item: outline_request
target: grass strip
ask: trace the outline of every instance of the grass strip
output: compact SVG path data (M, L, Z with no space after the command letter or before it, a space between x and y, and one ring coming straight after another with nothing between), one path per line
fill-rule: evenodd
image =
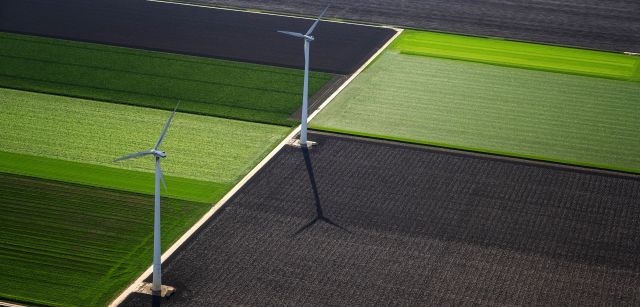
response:
M14 174L85 185L119 190L150 195L154 195L154 173L144 172L84 163L75 162L36 156L21 154L0 151L0 172ZM221 183L170 176L164 176L168 189L162 191L162 195L171 198L183 200L207 203L215 203L225 195L234 185L227 183Z
M108 167L153 173L155 168L151 157L112 163L113 159L131 153L151 148L155 143L169 115L168 111L92 101L5 89L0 89L0 107L4 110L0 114L0 147L3 151ZM177 113L161 148L167 152L167 158L163 159L162 166L166 175L171 176L232 185L240 179L289 133L290 128L279 126L262 124L182 113Z
M640 57L615 53L580 49L502 40L490 38L473 37L458 35L411 30L405 30L399 38L389 47L404 54L437 57L506 66L572 74L632 81L640 81L640 72L637 67L640 63Z
M31 304L58 306L99 306L107 304L152 262L153 197L145 195L51 181L0 173L0 209L3 213L0 217L0 271L0 298ZM162 203L162 245L165 250L200 217L210 208L210 204L163 198Z
M178 100L182 101L181 110L185 112L251 121L291 126L297 123L287 118L299 108L301 96L303 74L301 70L142 50L0 32L0 86L17 89L171 110ZM311 72L309 80L310 96L333 77L329 73Z
M640 112L640 83L495 66L476 63L402 54L394 50L385 52L326 107L311 123L311 128L423 144L427 144L593 167L640 173L640 142L637 137L640 126L637 116Z
M372 139L393 141L410 144L423 145L461 150L471 152L492 154L500 156L521 158L523 159L557 163L561 164L579 166L597 169L618 171L628 173L640 173L638 169L622 167L611 164L597 164L574 160L564 160L551 157L513 152L494 150L490 148L480 148L461 146L458 144L451 143L433 142L426 140L414 139L378 134L369 133L358 131L346 130L329 127L317 126L314 125L312 129L320 131L330 132L338 134L364 137Z

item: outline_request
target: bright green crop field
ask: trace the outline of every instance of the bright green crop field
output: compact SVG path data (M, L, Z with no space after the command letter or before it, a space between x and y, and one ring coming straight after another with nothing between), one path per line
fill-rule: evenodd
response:
M148 157L112 163L113 159L127 154L152 148L169 116L168 111L13 90L0 88L0 148L9 159L14 159L16 163L5 162L0 164L0 171L78 183L152 194L153 158ZM170 196L179 199L214 202L238 181L286 136L291 128L183 113L177 113L161 148L169 154L161 163L167 178Z
M640 173L640 139L637 134L640 129L640 83L491 65L454 60L402 54L395 49L385 52L326 107L311 123L312 128L416 143L427 144L617 170Z
M170 110L178 100L182 100L181 111L250 121L292 126L296 122L287 118L299 108L302 91L302 70L164 53L14 34L0 32L0 87L10 88L165 109ZM332 78L331 74L311 72L309 82L310 96Z
M0 151L0 172L73 183L92 186L153 195L154 191L154 173L93 164L74 162L38 156ZM199 180L165 175L165 180L169 188L161 191L163 197L167 197L184 200L208 203L215 203L220 199L233 187L234 183L223 183Z
M59 306L94 306L105 305L139 275L152 262L153 197L144 195L63 183L0 173L0 226L0 272L0 298L32 304ZM173 242L210 208L209 204L164 198L162 205L162 244L165 249Z
M478 62L515 67L592 76L624 80L640 81L640 57L614 53L562 47L475 37L421 31L405 30L401 36L394 42L391 48L405 54L429 56Z

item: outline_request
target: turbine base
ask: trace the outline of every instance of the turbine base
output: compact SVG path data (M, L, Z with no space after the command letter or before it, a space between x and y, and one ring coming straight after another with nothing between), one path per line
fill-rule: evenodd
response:
M163 298L171 296L176 290L175 288L170 286L164 285L161 286L161 291L153 291L152 288L152 283L142 282L138 288L135 292L150 295L159 296Z
M298 148L310 148L316 145L317 145L317 143L312 141L307 141L305 145L305 143L301 143L299 139L295 139L297 140L292 140L289 144L290 146Z

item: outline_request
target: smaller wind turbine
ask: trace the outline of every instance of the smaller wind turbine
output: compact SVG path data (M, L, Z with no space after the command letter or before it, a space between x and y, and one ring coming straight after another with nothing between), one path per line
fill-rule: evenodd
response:
M304 39L304 47L305 63L304 76L303 99L301 117L301 127L300 138L298 142L299 146L304 147L309 147L315 143L307 141L307 133L308 101L308 86L309 64L309 54L310 42L314 41L315 38L311 35L329 7L329 4L327 6L305 34L287 31L277 31L280 33L298 38Z
M132 154L115 159L113 162L121 161L144 156L151 155L155 156L155 195L154 218L154 241L153 264L153 280L151 290L153 295L162 295L161 270L161 244L160 221L160 183L161 181L166 191L167 190L160 164L160 159L167 156L165 152L159 150L159 148L169 127L173 117L179 105L179 102L172 112L160 136L153 149ZM171 293L174 288L167 287Z

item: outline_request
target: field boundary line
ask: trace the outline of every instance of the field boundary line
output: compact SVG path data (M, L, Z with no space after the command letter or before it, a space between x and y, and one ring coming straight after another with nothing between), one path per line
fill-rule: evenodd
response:
M19 305L19 304L6 301L1 301L0 299L0 306L7 307L27 307L27 305Z
M318 17L311 17L296 15L288 15L283 13L279 13L262 11L257 11L246 9L235 8L212 5L199 4L175 1L165 0L146 0L147 2L151 2L196 7L208 9L213 9L237 12L257 14L281 17L301 19L314 20ZM346 21L331 19L323 19L322 22L329 22L346 24L351 25L373 27L377 28L398 29L389 25L361 23L350 21Z
M219 210L250 180L285 146L291 143L291 141L300 131L301 127L299 124L257 165L246 175L221 199L168 249L161 255L161 262L163 263L169 258L194 234ZM325 107L370 64L402 33L403 29L395 28L390 28L397 32L383 45L355 72L331 95L308 117L308 122ZM151 264L145 271L111 302L108 306L115 307L122 303L130 294L136 291L142 282L151 275L153 268ZM157 0L148 0L146 1L165 2Z
M287 135L285 139L278 144L272 151L237 184L203 216L186 232L168 249L161 255L161 262L163 263L170 257L222 207L259 171L286 145L288 144L290 139L296 136L300 130L300 126L297 126L294 130ZM152 264L126 289L108 305L115 307L124 301L128 295L136 291L144 280L151 275L153 268Z
M558 170L584 173L586 174L613 177L623 179L637 180L640 179L640 173L634 173L603 168L598 168L574 164L515 156L473 150L426 143L420 143L360 134L346 132L326 130L322 128L310 129L310 133L344 138L358 141L398 147L432 151L447 154L505 162L538 167L551 168Z
M387 47L405 30L400 28L390 28L397 32L382 46L355 72L351 76L331 95L308 117L308 122L310 121L321 111L339 94L361 73L383 52L387 49Z

